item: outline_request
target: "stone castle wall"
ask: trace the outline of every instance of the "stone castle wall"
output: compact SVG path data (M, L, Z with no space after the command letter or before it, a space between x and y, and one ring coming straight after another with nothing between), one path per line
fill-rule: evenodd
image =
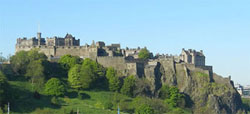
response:
M105 56L101 57L103 56L100 56L96 58L97 62L99 63L105 67L112 67L118 71L119 71L119 73L120 75L125 74L126 74L127 65L124 57L119 57Z
M39 52L41 52L45 54L46 56L50 57L50 56L54 57L58 57L68 54L75 56L80 56L82 58L95 58L97 57L98 49L93 47L81 46L16 46L16 52L23 51L28 51L32 49L39 49Z

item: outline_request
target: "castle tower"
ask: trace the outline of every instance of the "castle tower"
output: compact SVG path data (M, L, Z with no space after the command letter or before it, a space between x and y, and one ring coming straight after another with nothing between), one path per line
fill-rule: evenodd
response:
M39 32L37 33L38 45L41 45L41 32Z

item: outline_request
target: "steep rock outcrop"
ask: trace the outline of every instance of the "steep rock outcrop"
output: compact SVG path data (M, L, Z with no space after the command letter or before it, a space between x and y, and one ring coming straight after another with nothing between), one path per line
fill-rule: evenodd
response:
M193 113L198 114L202 113L205 114L228 114L245 113L241 108L242 103L240 96L235 89L230 79L224 78L215 74L211 71L196 67L192 65L184 64L177 64L172 61L159 61L154 65L147 65L145 68L145 78L147 79L147 83L150 87L151 95L157 97L159 90L162 85L167 85L171 86L174 85L178 87L180 91L189 96L193 103L192 105Z

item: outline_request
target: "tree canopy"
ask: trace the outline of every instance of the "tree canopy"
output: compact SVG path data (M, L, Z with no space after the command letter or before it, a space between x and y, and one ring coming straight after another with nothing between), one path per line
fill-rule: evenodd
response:
M145 60L150 58L150 54L149 50L146 49L148 48L144 48L142 49L141 49L138 55L140 59L141 59Z
M38 49L33 49L29 51L23 51L17 52L14 56L13 55L10 59L11 64L14 71L17 75L24 75L26 72L28 64L34 61L38 61L39 60L43 62L48 60L47 59L47 58L45 54L44 53L40 53L39 54Z
M66 70L68 70L73 67L73 66L77 64L81 64L82 60L77 56L67 55L65 55L61 57L58 62L60 63L62 67Z
M107 69L106 78L108 79L109 85L109 90L113 91L117 91L118 92L120 90L121 86L121 81L120 81L118 76L117 75L116 70L115 72L114 68L110 67Z
M121 92L122 94L132 97L133 96L133 92L135 87L135 77L132 75L127 77L124 79L123 87L122 85Z
M184 95L180 93L178 88L174 86L168 87L170 86L163 86L160 90L160 95L159 93L160 98L165 100L166 103L173 107L176 107L184 101L185 101L184 99Z
M144 104L136 108L136 112L134 113L139 114L154 114L154 109L148 105Z
M0 106L4 103L5 99L6 101L9 96L10 98L10 94L8 94L7 89L9 89L9 85L7 81L6 77L0 70ZM0 108L1 110L1 106Z
M64 85L59 79L55 78L51 78L50 81L49 79L45 85L45 92L47 95L58 96L64 95L66 90Z
M81 83L81 79L80 81L81 76L80 71L81 73L81 65L76 65L70 69L68 75L68 81L71 87L77 89L78 89L82 88Z

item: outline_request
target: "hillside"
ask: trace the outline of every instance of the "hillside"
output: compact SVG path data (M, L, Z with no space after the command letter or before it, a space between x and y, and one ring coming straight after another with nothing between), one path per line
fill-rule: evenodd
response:
M63 56L56 62L48 61L46 55L35 50L26 52L22 51L11 57L11 65L1 65L0 80L0 93L0 112L7 112L7 104L10 103L11 113L52 114L57 113L74 114L78 111L83 114L106 114L117 113L118 107L121 113L152 114L201 114L199 113L208 114L244 114L249 109L249 105L243 104L240 96L233 86L233 82L227 78L223 78L213 72L211 66L198 67L192 64L178 63L171 59L157 59L153 61L142 60L148 62L143 68L137 69L137 75L130 75L111 67L104 67L96 61L87 58L83 59L76 56L67 55Z

